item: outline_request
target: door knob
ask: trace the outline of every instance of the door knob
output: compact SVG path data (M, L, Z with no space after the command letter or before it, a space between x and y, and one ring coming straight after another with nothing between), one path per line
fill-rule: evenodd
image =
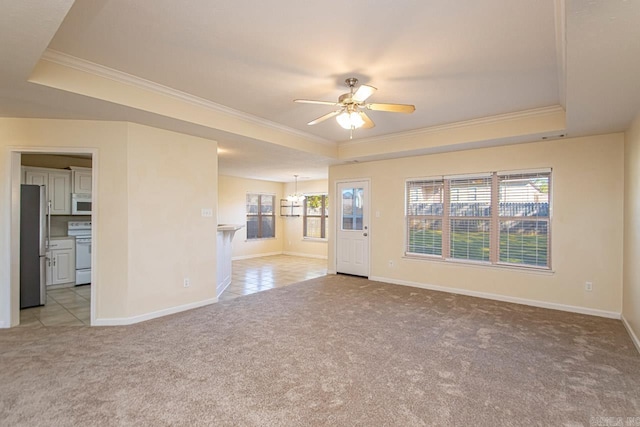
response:
M363 232L363 236L367 237L368 235L369 234L365 232L364 234Z

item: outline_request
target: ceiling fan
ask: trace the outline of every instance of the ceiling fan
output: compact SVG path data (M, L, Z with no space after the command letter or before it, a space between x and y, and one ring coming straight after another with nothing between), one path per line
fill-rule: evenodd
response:
M383 111L387 112L410 113L415 111L415 105L380 103L364 103L377 89L375 87L367 85L360 85L356 90L355 88L358 82L358 78L347 78L345 82L350 91L340 96L337 102L297 99L293 101L299 103L316 104L338 106L340 108L313 120L308 123L308 125L314 125L335 116L340 126L351 131L351 138L354 129L361 128L371 128L375 126L374 123L363 110Z

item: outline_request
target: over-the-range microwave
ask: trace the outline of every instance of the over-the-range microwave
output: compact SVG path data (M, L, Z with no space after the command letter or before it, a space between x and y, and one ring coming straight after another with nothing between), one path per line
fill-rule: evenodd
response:
M91 215L92 211L92 201L91 194L72 193L71 210L72 215Z

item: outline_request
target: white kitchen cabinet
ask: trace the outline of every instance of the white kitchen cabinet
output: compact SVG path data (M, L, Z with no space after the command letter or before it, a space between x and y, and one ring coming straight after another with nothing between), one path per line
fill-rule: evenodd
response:
M71 171L56 169L39 168L27 167L23 167L23 183L33 185L44 185L46 188L47 199L51 202L51 215L71 215Z
M42 170L28 169L24 168L24 178L23 183L30 185L41 185L48 186L48 171Z
M71 215L71 173L66 171L59 172L49 172L47 192L51 204L51 215Z
M91 168L71 167L72 171L72 183L73 193L86 194L92 194L92 172Z
M65 239L51 239L47 262L46 281L46 285L57 285L75 282L75 239L71 238Z

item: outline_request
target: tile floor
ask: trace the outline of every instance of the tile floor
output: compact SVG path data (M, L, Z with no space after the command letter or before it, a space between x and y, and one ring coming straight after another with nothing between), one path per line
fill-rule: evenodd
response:
M24 309L20 311L20 327L39 326L85 326L90 324L90 300L91 289L90 285L84 285L82 286L56 289L47 291L47 301L45 306Z
M242 296L273 288L285 286L327 274L327 260L319 259L282 255L272 256L233 261L232 282L219 298L220 301L227 301ZM47 292L47 304L41 307L37 307L21 310L20 315L20 327L37 326L84 326L90 324L90 285L52 290Z
M232 282L218 299L222 301L227 301L241 296L288 285L313 278L327 275L327 260L320 259L283 255L272 256L233 261L232 269Z

